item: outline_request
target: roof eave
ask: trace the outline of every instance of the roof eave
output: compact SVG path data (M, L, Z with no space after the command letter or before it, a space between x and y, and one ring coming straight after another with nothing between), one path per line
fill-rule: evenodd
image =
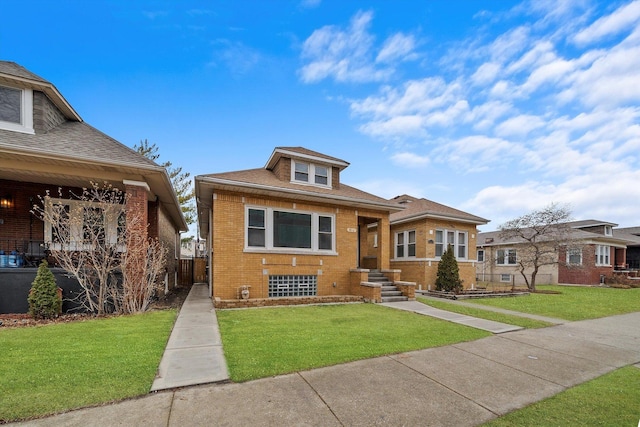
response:
M453 220L460 222L471 224L480 225L486 224L491 221L478 217L477 219L469 218L465 218L453 215L449 215L430 213L421 212L414 215L390 221L390 224L400 224L417 220L430 218L434 219Z
M310 191L252 183L204 176L195 176L196 190L198 192L198 184L232 190L241 189L247 190L252 189L262 192L266 195L278 196L284 193L291 196L302 197L306 200L311 201L320 201L325 203L329 201L340 205L361 207L365 208L383 210L390 212L396 212L401 211L403 207L393 204L330 194L315 193Z
M342 161L338 161L315 156L282 149L277 147L272 153L264 168L269 170L273 168L279 159L279 158L284 156L291 157L295 157L330 165L335 166L342 170L349 166L349 163Z
M4 73L0 73L0 76L20 83L30 88L39 90L45 93L49 98L65 115L69 119L77 121L83 121L79 115L61 94L54 85L50 83Z

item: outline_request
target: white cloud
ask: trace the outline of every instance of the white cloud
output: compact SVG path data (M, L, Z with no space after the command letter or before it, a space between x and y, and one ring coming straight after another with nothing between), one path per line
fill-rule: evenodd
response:
M495 129L496 134L500 136L517 136L522 137L539 128L545 125L545 121L540 117L533 115L522 114L508 119L499 124Z
M235 74L245 74L255 67L262 59L262 55L256 50L240 42L224 39L220 39L213 42L217 46L214 52L214 59L207 65L212 66L216 66L222 63Z
M401 167L416 168L424 167L430 163L430 158L427 156L421 156L413 153L407 152L402 152L392 155L391 159L395 164Z
M414 115L409 115L407 116L395 116L385 120L371 121L360 126L359 130L364 133L376 137L390 137L394 138L404 136L418 136L425 135L423 128L423 120L420 116Z
M501 68L500 64L492 62L488 62L481 65L471 77L471 81L475 84L484 86L492 82L496 79Z
M368 31L373 19L373 12L369 11L365 12L360 11L352 17L349 27L345 29L334 25L328 25L314 31L303 43L301 57L306 63L300 68L299 73L303 83L315 83L327 78L332 78L339 82L356 82L360 83L386 81L395 72L396 62L409 60L418 57L414 52L416 43L413 36L397 33L388 38L384 43L380 51L376 54L375 37Z
M390 37L387 38L376 58L376 62L388 63L398 60L415 59L416 57L415 53L413 52L415 48L415 38L411 35L405 35L401 33L397 33Z
M627 29L637 23L640 19L640 1L636 0L617 9L609 15L600 18L592 24L575 35L574 42L580 45L584 45L598 41L604 37L618 33Z

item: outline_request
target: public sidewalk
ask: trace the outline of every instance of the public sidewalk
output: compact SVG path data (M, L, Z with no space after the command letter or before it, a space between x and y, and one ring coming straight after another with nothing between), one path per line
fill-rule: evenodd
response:
M225 381L229 379L229 374L223 351L215 310L209 297L207 285L202 283L193 285L179 312L164 353L160 363L158 373L151 389L151 392L179 387Z
M605 318L567 323L562 325L504 333L474 341L359 361L242 383L218 383L159 392L140 398L109 405L79 410L21 424L29 426L202 426L215 425L238 426L288 426L293 425L332 426L412 425L475 426L550 396L621 367L640 363L640 312Z

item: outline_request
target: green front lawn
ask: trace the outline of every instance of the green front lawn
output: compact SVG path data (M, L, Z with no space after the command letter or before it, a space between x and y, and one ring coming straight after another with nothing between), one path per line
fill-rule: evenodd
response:
M511 413L484 425L490 427L507 427L582 426L636 426L640 419L640 410L639 406L640 398L640 371L637 367L629 366L569 389L552 397Z
M536 287L540 290L549 290L561 292L558 294L531 294L527 296L504 298L497 298L475 299L471 302L512 310L574 321L597 318L632 312L640 311L640 288L630 289L605 288L597 287L583 287L546 285Z
M234 310L222 310L217 313L225 353L232 380L237 382L385 355L473 340L491 335L487 332L416 314L372 304L351 304L347 305L335 305Z
M520 326L524 328L538 328L552 326L552 323L537 320L533 319L488 311L484 309L464 306L448 302L418 297L417 300L422 303L440 309L470 316L517 326Z
M0 422L38 416L130 397L148 393L152 384L176 316L176 310L167 310L135 315L43 326L12 329L0 329L0 346L3 361L0 365Z

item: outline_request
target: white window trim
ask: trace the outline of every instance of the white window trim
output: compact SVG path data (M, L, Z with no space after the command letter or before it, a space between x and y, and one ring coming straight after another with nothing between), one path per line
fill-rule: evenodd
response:
M244 234L244 251L255 253L276 253L299 254L312 254L337 255L336 248L336 219L335 214L322 212L316 212L299 210L245 205L245 211ZM311 248L290 248L274 247L273 242L273 220L275 211L311 215ZM254 210L261 210L265 212L265 247L248 246L249 214L249 209ZM319 249L319 217L327 217L331 218L332 250Z
M478 249L476 252L476 261L480 262L484 262L485 260L485 250L483 249ZM482 254L482 260L480 260L480 254Z
M44 240L51 250L64 250L85 251L90 249L89 245L80 244L83 240L83 223L72 224L71 233L71 242L63 247L62 243L53 242L53 234L51 222L45 221L44 232ZM56 198L48 198L45 204L45 210L51 210L53 205L64 205L69 206L70 214L76 216L83 215L80 211L86 207L99 207L99 203L95 203L86 201L62 199ZM115 216L105 224L105 232L108 239L112 244L117 243L118 239L117 233L118 227L118 218ZM125 245L119 245L118 252L124 252L126 249Z
M417 235L416 230L407 230L403 231L394 233L394 259L400 260L405 259L410 259L412 260L416 258L416 255L410 256L409 253L409 235L412 231L414 234L414 240L413 244L417 254ZM400 257L397 256L398 237L401 233L404 237L403 242L403 252L404 256Z
M468 232L454 229L436 229L436 237L438 231L442 231L444 241L440 244L443 244L443 255L447 248L448 244L447 239L448 233L453 232L454 234L454 238L453 249L456 260L464 261L468 260L469 254L469 243ZM465 234L465 257L458 257L459 242L459 234ZM440 260L442 255L435 255L435 259ZM436 240L435 244L438 245L439 244Z
M5 85L1 86L21 91L21 123L14 123L0 120L0 129L8 130L23 133L34 134L33 123L33 93L32 89L24 88L18 88Z
M611 266L611 246L607 245L596 245L595 252L596 257L595 261L595 265L598 266ZM600 263L600 258L601 252L606 252L605 261L607 262L603 263ZM601 255L605 255L604 253Z
M583 261L583 256L582 249L578 248L568 248L566 251L566 264L575 266L582 265ZM579 256L580 258L578 263L571 263L570 260L570 256L572 251L579 251Z
M332 188L332 167L327 165L321 164L317 164L306 162L302 162L292 159L291 172L291 183L303 185L307 185L324 188ZM295 176L296 170L296 164L302 164L307 165L308 169L308 181L297 180ZM323 167L327 169L327 184L319 184L315 183L316 170L316 166Z
M496 252L496 265L503 266L513 266L517 265L517 250L514 248L505 248L503 249L497 249ZM515 254L515 262L513 263L508 263L509 258L509 252L514 250ZM505 262L503 263L499 263L498 260L499 256L498 254L500 250L504 251L504 258Z
M605 225L604 228L604 235L607 236L613 236L612 226L608 225Z

